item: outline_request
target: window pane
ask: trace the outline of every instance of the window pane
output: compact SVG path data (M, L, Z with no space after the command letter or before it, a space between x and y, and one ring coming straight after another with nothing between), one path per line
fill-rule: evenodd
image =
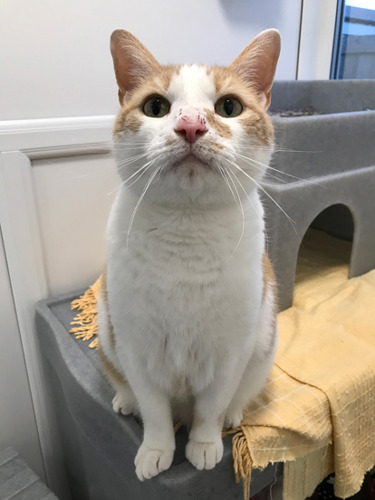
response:
M337 46L336 63L333 68L333 78L342 79L375 79L375 0L343 0L337 24Z

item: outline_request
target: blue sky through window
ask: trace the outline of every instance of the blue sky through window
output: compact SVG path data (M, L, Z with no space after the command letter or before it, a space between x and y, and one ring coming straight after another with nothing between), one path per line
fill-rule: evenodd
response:
M366 9L375 10L375 0L347 0L346 3L346 5L352 6Z

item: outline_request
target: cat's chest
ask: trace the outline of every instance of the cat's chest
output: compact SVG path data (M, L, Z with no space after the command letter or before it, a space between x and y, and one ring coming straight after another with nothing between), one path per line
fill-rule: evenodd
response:
M246 232L242 233L242 224L236 221L237 213L226 220L223 211L221 216L210 215L178 217L174 215L157 218L154 213L144 217L134 224L129 237L120 217L112 223L108 252L108 293L111 316L117 335L121 336L127 346L132 345L135 352L142 353L144 364L151 373L159 374L161 384L166 385L168 380L195 385L212 378L221 355L228 355L228 349L236 348L239 352L243 349L257 315L261 293L261 259L263 248L262 232L258 228L248 227ZM242 246L236 245L242 235Z
M220 239L211 228L197 227L190 229L176 226L169 228L164 227L153 230L149 233L139 234L134 246L128 253L126 259L130 268L136 273L136 277L154 280L159 283L165 282L179 290L194 288L198 292L201 287L205 287L217 282L227 267L231 267L232 262L228 261L228 244L224 234Z
M188 325L196 330L201 328L202 318L207 318L212 307L221 307L229 291L230 276L236 273L237 262L226 259L214 238L210 239L209 235L198 232L184 234L181 228L173 230L171 228L165 231L156 229L149 233L134 234L135 246L123 251L113 252L109 266L113 277L111 286L117 289L117 300L123 300L123 307L130 307L134 313L146 307L148 316L152 318L154 325L160 325L160 330L176 330L181 324Z
M224 302L231 303L239 295L251 300L254 286L250 283L256 283L260 273L261 260L264 246L262 219L254 212L247 218L245 227L236 207L226 209L206 211L188 210L173 210L166 208L155 208L151 210L147 206L139 209L130 229L128 219L123 215L131 213L128 198L120 196L113 210L108 233L108 265L111 295L121 297L124 303L124 307L137 301L147 305L147 311L177 311L181 317L198 318L214 305L216 311Z
M175 350L183 356L183 348L191 354L193 346L199 346L199 351L204 352L206 340L208 345L220 341L221 333L236 330L246 333L251 325L248 313L257 311L262 288L261 268L262 242L253 240L253 246L247 245L234 251L238 239L231 237L230 228L221 228L221 234L209 227L187 231L184 226L155 228L151 231L134 232L133 246L126 248L117 242L110 251L108 265L108 286L110 302L123 324L133 323L135 329L140 329L144 332L152 331L151 344L155 342L155 347L168 343L164 351L172 355ZM174 341L181 344L175 348Z
M237 211L232 209L216 211L179 211L163 209L147 210L140 209L130 229L127 219L120 214L130 212L124 201L115 212L110 226L109 249L109 258L119 267L119 272L123 271L128 274L127 279L141 282L148 279L156 282L173 284L177 288L206 286L218 281L225 273L232 272L242 264L241 259L244 252L235 247L241 238L245 241L241 219ZM253 238L258 238L254 233Z

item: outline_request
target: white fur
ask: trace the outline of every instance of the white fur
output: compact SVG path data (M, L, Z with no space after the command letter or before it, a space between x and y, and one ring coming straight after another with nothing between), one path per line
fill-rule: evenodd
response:
M233 138L224 139L212 129L194 144L192 149L198 159L184 158L191 147L173 132L179 112L195 107L204 115L204 108L214 109L215 88L212 78L202 66L185 66L172 80L166 96L172 104L170 114L160 119L144 117L144 124L138 133L119 134L115 139L120 172L124 180L146 161L135 162L136 167L121 168L121 163L135 151L127 153L122 144L134 138L135 143L143 142L148 161L157 158L148 171L129 190L121 189L113 206L107 230L108 252L107 279L109 312L101 299L99 306L99 327L101 347L108 358L129 383L133 392L129 393L118 388L113 404L116 412L135 407L134 394L144 423L144 441L136 457L136 473L141 480L152 477L170 466L174 449L173 418L179 418L192 427L185 455L199 469L211 469L221 459L223 451L221 433L224 420L227 425L236 426L240 423L244 406L256 395L265 383L274 359L272 291L268 289L262 307L264 235L263 210L253 183L244 176L240 179L248 193L249 201L239 187L237 193L243 205L243 214L235 195L235 188L230 189L217 169L205 166L206 162L228 168L227 158L234 160L259 181L261 175L257 170L251 171L248 164L236 159L235 150L245 139L239 123L235 118L227 120L233 131ZM260 162L268 161L269 151L251 147L252 139L247 137L251 157ZM149 178L159 167L163 167L147 191L132 221L133 212ZM222 155L211 152L210 141L226 147ZM116 343L114 349L109 337L108 314L114 329ZM178 139L173 147L162 146L170 136Z

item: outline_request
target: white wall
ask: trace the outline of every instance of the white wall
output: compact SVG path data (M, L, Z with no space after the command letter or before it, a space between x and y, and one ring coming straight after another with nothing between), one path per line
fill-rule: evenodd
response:
M23 356L23 353L12 294L3 244L1 228L0 229L0 301L1 305L0 322L0 395L1 399L0 410L0 450L10 446L14 447L19 451L36 473L44 477L41 451L27 374Z
M78 156L71 155L67 157L38 159L32 162L32 178L38 215L39 231L42 243L44 266L49 296L56 296L86 287L92 284L103 271L106 259L105 250L105 230L111 205L118 190L119 180L114 160L108 152L99 154L82 154Z
M109 49L109 36L114 29L123 28L130 30L141 39L162 63L189 62L204 62L212 64L229 64L259 31L273 26L281 31L283 42L281 58L276 77L280 79L295 79L296 72L301 5L301 0L191 0L187 1L163 0L3 0L0 5L0 120L77 116L106 115L115 113L118 109L117 95Z

